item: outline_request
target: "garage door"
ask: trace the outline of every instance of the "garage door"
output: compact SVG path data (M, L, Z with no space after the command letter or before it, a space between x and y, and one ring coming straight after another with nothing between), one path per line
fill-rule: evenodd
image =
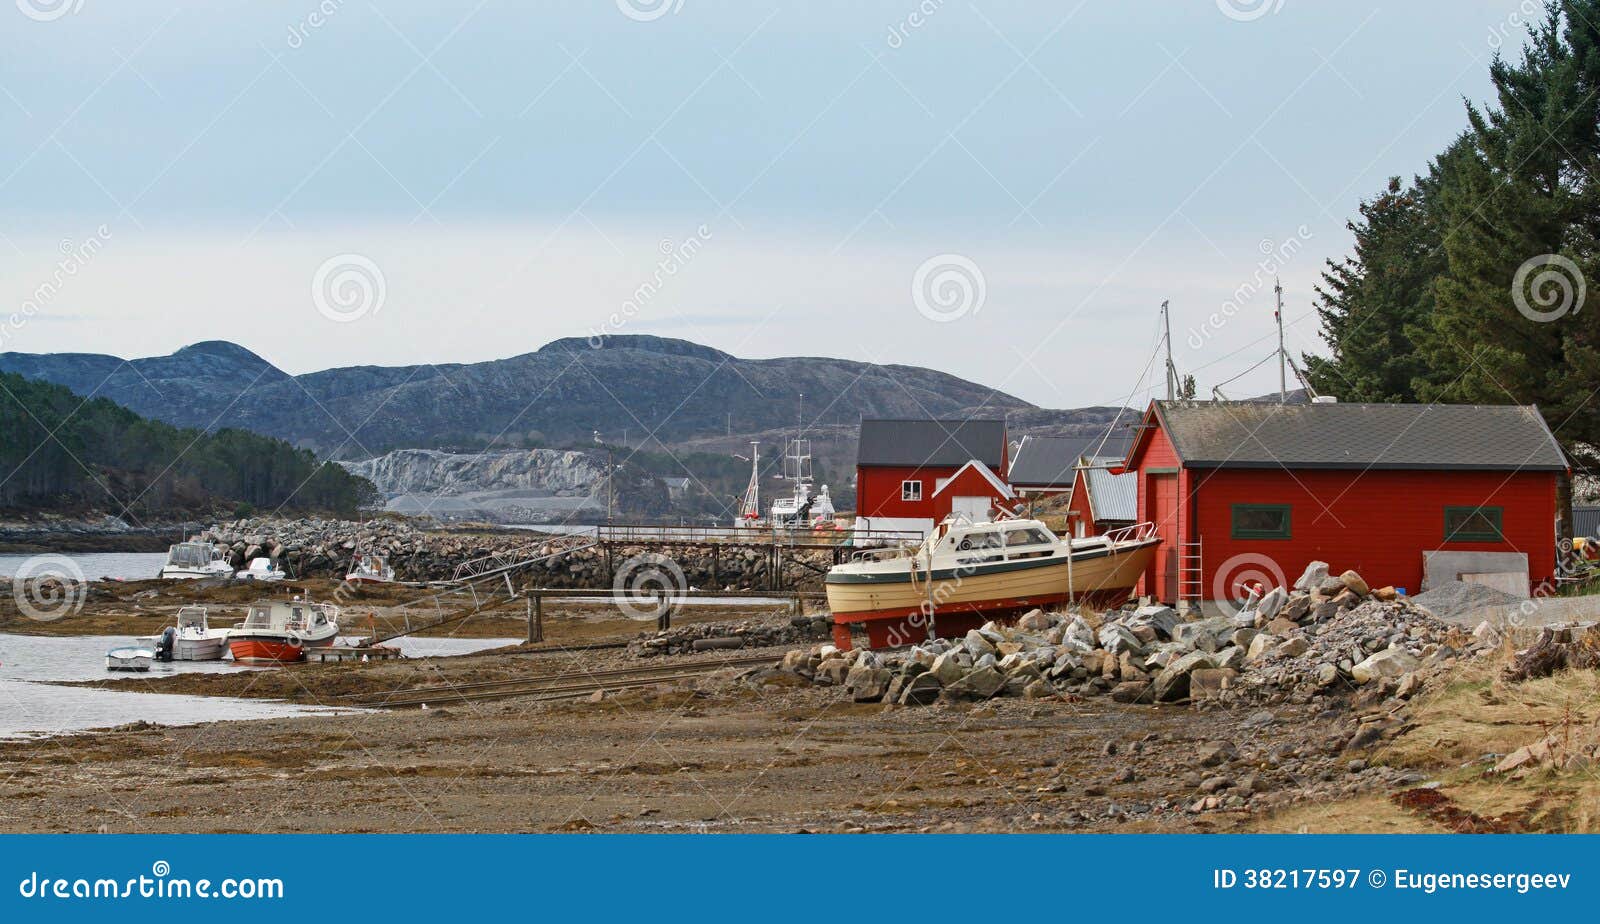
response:
M989 518L989 511L992 505L992 499L987 496L974 497L970 496L953 496L952 501L952 514L964 515L973 522L987 522Z

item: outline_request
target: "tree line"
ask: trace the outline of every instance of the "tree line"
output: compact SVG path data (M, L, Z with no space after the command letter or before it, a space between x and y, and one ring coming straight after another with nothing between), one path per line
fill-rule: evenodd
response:
M1349 227L1355 237L1353 254L1329 261L1315 301L1331 357L1305 356L1309 377L1317 391L1360 402L1537 403L1571 459L1591 472L1600 455L1600 305L1584 308L1590 282L1600 282L1600 28L1600 0L1556 0L1528 30L1528 43L1509 59L1497 52L1491 63L1492 99L1487 105L1467 104L1464 130L1413 179L1392 178L1381 193L1363 203Z
M379 502L373 484L282 440L232 428L208 432L151 421L105 398L86 400L61 386L0 372L0 508L15 510L103 510L135 520L253 509L350 514Z

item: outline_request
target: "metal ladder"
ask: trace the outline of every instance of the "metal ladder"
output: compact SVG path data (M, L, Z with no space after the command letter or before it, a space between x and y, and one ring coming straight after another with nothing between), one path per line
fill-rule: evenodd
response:
M1195 608L1199 607L1204 598L1204 577L1202 547L1202 542L1198 537L1194 542L1178 542L1177 602L1181 605L1186 603Z

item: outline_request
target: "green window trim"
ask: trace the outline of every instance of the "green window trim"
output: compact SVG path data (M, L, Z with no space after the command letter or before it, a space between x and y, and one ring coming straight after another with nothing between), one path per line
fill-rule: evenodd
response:
M1445 506L1444 511L1444 542L1504 542L1503 519L1503 508L1498 506ZM1475 517L1481 521L1475 529L1471 524Z
M1231 539L1256 539L1287 540L1292 538L1292 507L1287 504L1232 504L1231 511ZM1240 513L1259 522L1265 515L1276 514L1278 519L1277 525L1266 526L1240 522Z

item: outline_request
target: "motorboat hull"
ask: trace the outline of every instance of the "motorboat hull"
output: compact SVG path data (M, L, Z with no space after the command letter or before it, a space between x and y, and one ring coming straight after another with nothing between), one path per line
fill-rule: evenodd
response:
M224 578L231 577L235 572L231 569L196 569L181 567L164 567L159 574L160 578L166 580L195 580L209 578Z
M330 646L336 637L331 635L318 639L302 639L279 633L237 634L228 640L228 649L237 663L292 663L304 660L306 648Z
M220 660L228 650L229 638L225 632L213 636L201 638L186 638L180 635L173 646L173 660L182 661L209 661Z
M1066 555L963 565L926 572L912 567L913 559L901 559L905 566L896 570L863 571L838 568L828 574L825 587L833 619L835 644L847 650L852 644L852 626L861 625L874 649L915 643L933 635L947 637L960 635L990 619L1004 618L1037 607L1055 606L1072 602L1095 607L1111 607L1125 602L1148 567L1159 540L1151 539L1072 551L1070 562Z
M106 666L108 671L141 672L146 672L150 670L154 657L154 651L146 649L114 649L106 654Z

